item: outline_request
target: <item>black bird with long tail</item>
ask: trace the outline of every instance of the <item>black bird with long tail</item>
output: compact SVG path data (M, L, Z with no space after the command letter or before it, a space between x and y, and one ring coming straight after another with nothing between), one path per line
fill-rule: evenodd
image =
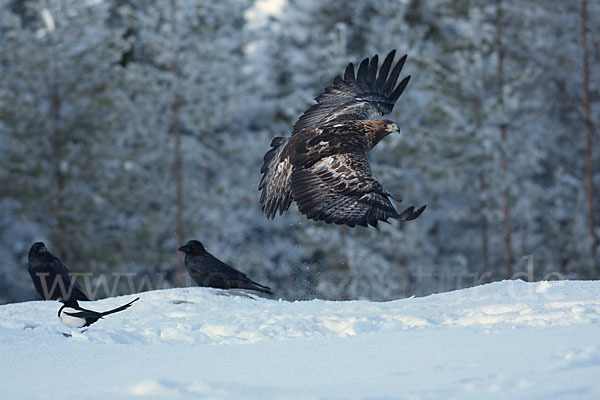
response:
M87 327L96 322L100 319L107 315L122 311L130 307L135 301L139 300L139 297L126 304L108 311L100 312L87 309L80 307L77 300L71 299L65 300L63 305L58 312L58 316L63 324L71 328L80 328Z

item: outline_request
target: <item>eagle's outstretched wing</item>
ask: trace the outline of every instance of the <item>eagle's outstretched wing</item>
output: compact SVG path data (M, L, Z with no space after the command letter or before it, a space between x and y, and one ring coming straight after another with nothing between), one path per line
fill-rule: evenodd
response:
M317 103L309 108L293 126L292 136L307 128L312 128L332 122L338 121L371 119L375 116L380 116L391 112L396 101L400 96L408 83L410 76L405 77L396 87L397 81L407 56L405 55L398 60L390 73L396 50L392 50L385 58L378 73L378 55L373 56L370 60L366 58L361 62L356 75L352 62L347 67L343 77L337 76L334 80L332 85L326 88L322 94L315 98Z
M425 207L416 210L412 207L407 208L402 214L398 213L390 201L391 194L373 177L367 155L367 140L363 132L340 129L340 125L326 126L316 131L321 133L310 136L306 130L302 136L307 138L298 141L295 147L295 153L291 159L293 166L291 177L291 191L301 213L305 214L307 218L328 223L345 224L351 227L356 225L365 226L371 225L377 227L379 221L387 222L388 218L407 220L415 219L421 214Z
M317 103L310 107L294 125L291 137L276 137L271 144L271 148L265 155L261 171L263 175L259 185L261 207L268 219L287 210L293 201L297 203L299 210L309 218L330 223L369 226L388 219L411 220L417 218L423 211L425 206L416 210L411 206L401 213L397 212L390 200L391 196L373 176L365 153L391 132L389 126L397 127L392 121L370 119L391 112L395 103L405 89L410 77L406 77L396 84L407 56L401 57L394 65L395 49L387 55L378 69L378 55L362 60L356 73L352 63L348 65L343 76L337 76L329 87L315 99Z

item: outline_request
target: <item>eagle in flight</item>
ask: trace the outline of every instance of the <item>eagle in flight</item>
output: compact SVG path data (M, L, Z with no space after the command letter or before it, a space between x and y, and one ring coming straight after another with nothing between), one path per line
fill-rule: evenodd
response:
M343 224L353 227L357 225L377 227L379 221L387 222L389 218L407 221L417 218L424 210L426 206L415 209L412 205L399 214L392 204L393 197L373 176L367 154L378 142L391 133L401 131L393 121L371 118L389 113L409 82L409 75L396 84L407 56L401 57L392 68L396 50L387 54L378 72L378 56L363 59L356 74L353 63L348 64L343 77L335 77L332 85L328 87L315 99L317 103L311 106L296 122L290 137L277 137L273 139L270 150L266 153L261 171L263 175L258 188L261 192L260 203L267 219L283 213L295 201L300 212L310 219L327 223Z

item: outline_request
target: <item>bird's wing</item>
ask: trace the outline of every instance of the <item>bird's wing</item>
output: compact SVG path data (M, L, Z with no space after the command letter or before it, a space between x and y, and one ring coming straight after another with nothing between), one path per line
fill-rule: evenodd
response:
M247 279L247 276L243 273L215 257L211 253L207 253L194 259L193 258L189 264L191 269L190 273L194 274L194 272L202 274L227 277L229 279Z
M292 201L290 182L292 167L289 157L284 151L289 139L282 137L275 137L271 143L271 149L264 155L264 162L261 169L262 177L258 189L261 190L260 202L263 211L267 218L274 218L278 210L280 214L289 208Z
M28 269L32 279L34 286L40 297L46 300L56 299L60 296L54 296L57 289L53 288L54 283L56 280L57 275L54 270L50 269L46 265L39 267L33 267L30 265ZM58 281L56 284L59 285Z
M75 279L71 275L68 269L64 263L58 258L54 258L49 264L49 268L56 274L61 276L64 284L64 288L68 297L77 300L85 301L89 301L89 299L81 287Z
M235 288L255 290L273 295L271 288L260 284L252 280L244 273L221 261L210 254L204 257L210 256L211 262L209 263L211 267L204 269L207 270L215 277L220 278L225 285L229 288Z
M74 312L66 311L62 311L66 314L73 317L80 318L89 319L93 318L97 319L101 318L103 314L95 311L84 309L78 309L78 311Z
M255 290L273 295L272 289L253 281L244 273L221 261L209 253L204 255L192 260L189 260L186 264L193 279L202 286L230 289L237 288Z
M376 227L379 221L385 221L389 218L406 220L416 218L413 206L400 215L390 201L391 195L373 176L366 153L367 142L363 133L355 130L344 130L338 125L323 128L320 134L312 137L308 134L306 140L300 140L295 148L296 152L292 158L293 167L292 178L292 192L299 209L307 218L328 223L345 224L352 227L356 225L366 226L371 225Z
M405 77L397 86L396 83L406 59L406 55L400 58L392 69L392 66L396 51L392 50L386 57L378 72L378 55L374 55L371 59L365 58L361 63L356 74L352 62L347 67L343 77L339 76L333 79L333 84L325 89L323 93L316 97L317 104L310 107L299 119L294 125L292 135L296 134L304 129L316 127L331 122L338 121L368 119L386 114L391 112L396 101L400 96L408 83L410 76Z

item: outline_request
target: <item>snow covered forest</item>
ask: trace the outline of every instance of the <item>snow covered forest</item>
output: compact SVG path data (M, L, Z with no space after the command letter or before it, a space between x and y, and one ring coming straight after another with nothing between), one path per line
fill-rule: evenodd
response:
M175 250L188 239L200 239L211 253L273 289L284 299L354 299L387 300L451 290L512 277L590 279L600 274L600 137L600 2L581 0L287 0L271 12L264 11L265 2L249 0L0 0L0 303L37 299L27 271L27 252L34 241L44 240L51 252L62 259L95 298L144 290L192 285ZM309 221L293 207L285 214L267 222L260 208L258 187L262 158L274 136L288 136L296 119L347 64L395 49L409 56L403 72L413 77L390 117L401 127L402 135L386 138L370 154L374 174L404 206L427 204L427 211L414 222L383 224L380 229L350 228Z

